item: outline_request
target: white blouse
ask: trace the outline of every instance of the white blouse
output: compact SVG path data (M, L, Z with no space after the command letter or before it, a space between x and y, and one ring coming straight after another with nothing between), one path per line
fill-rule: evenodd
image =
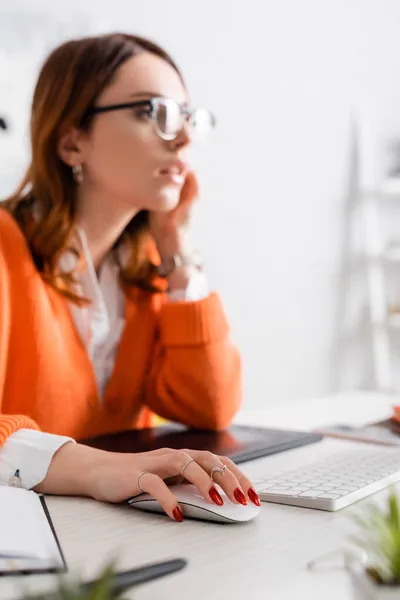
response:
M92 362L99 391L99 397L102 398L114 367L117 352L125 322L125 298L119 283L118 267L111 254L105 259L98 277L91 257L84 231L79 228L78 235L86 265L85 269L81 272L77 291L91 301L90 305L81 308L70 302L69 307L75 324ZM6 485L18 469L22 487L30 489L36 486L45 478L53 456L58 449L67 442L75 441L71 438L28 429L20 429L9 437L0 449L0 485ZM168 294L169 301L196 301L205 298L209 292L206 278L202 272L196 272L191 277L186 290L176 290ZM72 270L76 258L71 253L67 253L62 257L61 264L63 270Z

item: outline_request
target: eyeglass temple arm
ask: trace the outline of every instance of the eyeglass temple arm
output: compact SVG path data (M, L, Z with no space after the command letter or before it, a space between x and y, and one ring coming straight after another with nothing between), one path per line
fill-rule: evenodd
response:
M139 106L143 106L151 104L151 99L146 100L138 101L133 102L120 104L101 106L93 106L88 109L87 114L94 114L112 111L138 107Z

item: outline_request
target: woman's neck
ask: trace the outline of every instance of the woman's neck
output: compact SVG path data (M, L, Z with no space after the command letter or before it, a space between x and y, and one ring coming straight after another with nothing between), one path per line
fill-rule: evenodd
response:
M78 215L77 224L84 230L86 237L88 246L96 272L100 269L103 261L130 221L139 211L138 209L124 207L122 203L116 202L108 198L103 198L98 192L97 195L85 193L83 198L83 189L78 202Z

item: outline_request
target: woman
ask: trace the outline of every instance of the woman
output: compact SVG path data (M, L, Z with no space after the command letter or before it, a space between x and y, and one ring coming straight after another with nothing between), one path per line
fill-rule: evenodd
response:
M32 488L43 493L87 495L102 501L118 502L147 490L156 497L170 517L181 522L182 514L171 489L165 484L184 476L209 500L221 505L222 499L212 482L220 484L233 503L260 502L248 479L226 458L202 452L169 450L123 455L89 448L73 440L104 433L151 426L154 414L197 428L221 429L227 427L238 408L241 394L240 359L228 336L228 326L218 296L208 292L205 277L190 242L188 221L197 193L197 180L188 163L188 150L193 136L213 127L213 117L205 110L191 110L182 77L170 57L155 44L135 36L116 34L71 41L54 50L42 68L34 94L31 121L31 165L17 192L1 206L0 224L0 483Z

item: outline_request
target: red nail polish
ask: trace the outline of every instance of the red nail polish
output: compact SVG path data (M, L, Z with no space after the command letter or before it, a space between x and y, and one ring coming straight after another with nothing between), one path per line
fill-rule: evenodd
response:
M259 497L253 488L249 488L248 492L248 496L253 503L254 504L257 506L261 506L260 500Z
M178 507L176 507L173 511L173 515L176 521L181 522L183 521L183 514L180 508Z
M241 504L245 506L247 505L247 501L245 496L242 491L238 488L237 487L234 491L234 496L237 501Z
M220 506L222 506L224 503L222 498L218 492L215 487L211 487L209 491L209 494L211 498L214 503Z

